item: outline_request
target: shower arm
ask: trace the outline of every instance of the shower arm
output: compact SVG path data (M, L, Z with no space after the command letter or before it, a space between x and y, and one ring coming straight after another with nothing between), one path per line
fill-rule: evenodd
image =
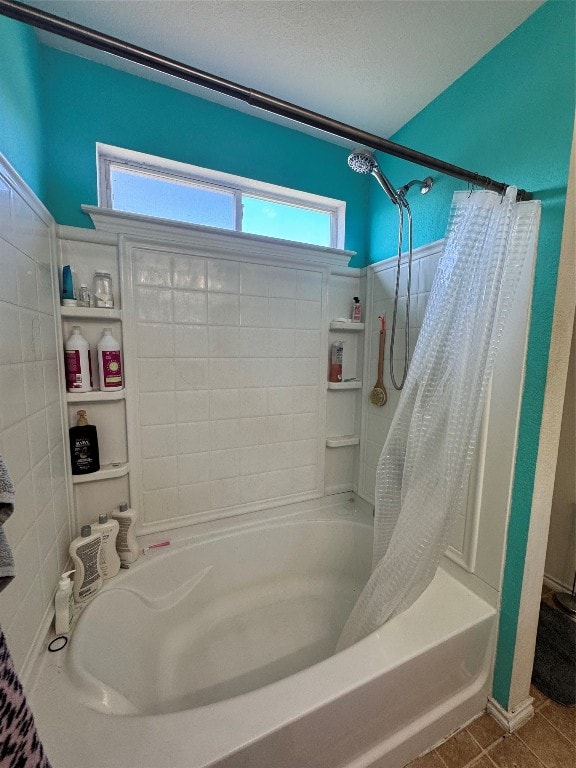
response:
M13 0L0 0L0 14L43 30L75 41L183 80L240 100L250 105L353 142L453 177L470 184L503 194L508 185L451 164L291 103L222 78L84 26ZM528 200L533 198L531 193L518 189L517 200Z

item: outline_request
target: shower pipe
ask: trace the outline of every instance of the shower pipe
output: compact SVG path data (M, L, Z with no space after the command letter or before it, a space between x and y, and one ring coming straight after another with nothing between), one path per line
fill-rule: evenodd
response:
M503 194L508 185L451 164L291 103L222 78L84 26L13 0L0 0L0 14L133 62L242 101L250 105L353 142L459 179L470 184ZM517 193L517 200L530 200L534 195L520 188Z

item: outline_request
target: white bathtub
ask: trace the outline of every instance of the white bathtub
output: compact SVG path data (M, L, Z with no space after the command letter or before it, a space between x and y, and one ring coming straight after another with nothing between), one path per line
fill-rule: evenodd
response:
M344 496L171 532L172 546L140 558L137 564L111 581L85 609L64 652L45 655L31 699L37 723L49 757L56 768L328 768L372 766L398 768L484 709L490 674L496 611L443 570L412 608L354 646L332 657L341 626L368 576L371 544L371 517Z

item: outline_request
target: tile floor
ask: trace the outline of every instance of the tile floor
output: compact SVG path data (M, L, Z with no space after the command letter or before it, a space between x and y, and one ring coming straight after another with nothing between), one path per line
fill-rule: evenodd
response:
M576 768L576 708L564 707L550 700L531 685L530 694L534 699L535 716L525 725L512 734L507 733L490 715L484 714L435 749L411 762L407 768ZM548 602L551 598L548 590L543 587L543 599Z

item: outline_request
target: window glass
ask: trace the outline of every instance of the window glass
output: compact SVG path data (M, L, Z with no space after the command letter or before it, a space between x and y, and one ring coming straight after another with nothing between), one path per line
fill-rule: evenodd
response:
M116 210L228 229L234 229L235 197L232 193L180 181L174 178L163 178L147 174L110 167L110 182L112 193L112 207Z
M306 208L247 195L242 195L243 209L242 230L249 233L302 242L314 245L331 246L331 217L330 213Z

